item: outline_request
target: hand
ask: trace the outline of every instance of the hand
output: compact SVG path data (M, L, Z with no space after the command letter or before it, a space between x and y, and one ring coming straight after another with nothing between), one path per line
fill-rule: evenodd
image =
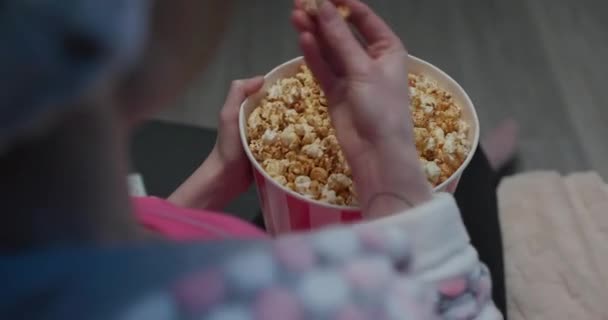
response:
M217 160L223 163L223 167L228 171L227 173L231 178L229 181L233 188L243 192L252 184L252 174L250 162L242 146L239 128L239 117L240 107L247 97L255 93L261 89L264 83L263 77L256 77L245 80L237 80L233 82L225 104L221 111L218 137L212 154L216 154Z
M330 115L340 143L351 168L364 213L368 217L382 216L417 205L430 199L431 189L421 168L414 142L412 120L408 106L409 100L407 62L407 53L401 41L382 20L369 7L357 0L338 0L334 1L351 9L350 21L367 43L362 45L356 38L331 1L325 1L314 18L305 12L302 1L296 1L296 7L293 13L293 22L300 34L300 45L308 65L322 86L330 105Z
M200 209L212 209L217 210L221 209L231 200L248 189L252 182L252 173L250 163L241 144L238 119L240 107L246 98L260 90L264 82L262 76L250 79L234 81L220 115L219 130L216 145L206 160L192 176L172 194L169 200L174 203L181 206Z

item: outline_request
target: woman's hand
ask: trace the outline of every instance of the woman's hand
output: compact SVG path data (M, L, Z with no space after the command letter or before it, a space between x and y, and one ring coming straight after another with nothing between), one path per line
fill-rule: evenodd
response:
M240 107L246 98L260 90L264 82L262 76L250 79L234 81L220 115L219 131L215 147L200 168L170 196L169 200L177 205L190 208L219 210L223 208L234 198L248 189L252 182L252 177L250 163L241 144L238 119Z
M305 12L302 1L296 1L296 7L293 13L293 21L300 34L300 45L308 65L320 83L329 100L331 117L340 143L351 168L364 213L368 217L382 216L417 205L430 199L431 189L421 168L415 146L409 104L407 53L401 41L383 21L369 7L357 0L335 0L336 4L347 6L351 12L349 20L366 42L363 46L356 38L334 5L326 0L314 17Z
M250 163L243 148L241 141L239 127L239 119L240 107L247 97L259 91L262 87L264 83L263 77L257 77L245 80L237 80L232 83L228 96L220 114L219 131L217 140L212 155L216 155L218 161L222 163L228 177L228 181L233 188L240 192L244 192L251 185L252 179L252 173Z

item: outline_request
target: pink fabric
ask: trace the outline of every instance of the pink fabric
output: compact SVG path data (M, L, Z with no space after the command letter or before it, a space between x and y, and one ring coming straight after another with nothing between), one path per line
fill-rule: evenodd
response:
M136 216L139 222L148 229L161 234L170 240L179 241L203 241L227 239L254 239L267 238L268 235L251 224L230 216L206 211L200 211L182 208L176 206L167 201L158 198L150 197L133 198Z

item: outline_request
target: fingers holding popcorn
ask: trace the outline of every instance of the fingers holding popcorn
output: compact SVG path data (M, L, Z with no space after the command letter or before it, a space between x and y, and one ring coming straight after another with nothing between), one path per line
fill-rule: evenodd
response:
M316 15L319 11L324 2L329 0L295 0L296 8L305 10L308 14L312 15ZM339 14L344 18L348 18L350 16L351 12L350 8L342 3L341 5L337 5L337 9Z

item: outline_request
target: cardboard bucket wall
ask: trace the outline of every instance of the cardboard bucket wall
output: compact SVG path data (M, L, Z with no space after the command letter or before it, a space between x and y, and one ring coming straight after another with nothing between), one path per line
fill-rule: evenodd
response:
M333 224L354 222L362 219L361 212L356 208L342 207L311 200L292 191L275 182L263 169L253 156L248 146L247 127L247 120L250 114L264 97L270 87L280 79L290 77L296 74L304 62L303 58L299 57L283 64L273 70L265 77L266 81L263 89L257 94L246 100L241 107L239 123L242 142L248 157L253 164L255 181L262 210L268 232L275 235L293 231L309 230ZM452 94L456 103L463 108L463 117L470 125L469 139L472 143L471 152L459 169L445 182L434 188L434 192L455 192L462 174L472 159L479 143L479 121L473 103L461 86L441 70L429 63L410 55L408 64L410 72L425 75L437 81L440 86ZM407 83L404 83L404 90L408 90ZM404 102L404 107L408 106Z

